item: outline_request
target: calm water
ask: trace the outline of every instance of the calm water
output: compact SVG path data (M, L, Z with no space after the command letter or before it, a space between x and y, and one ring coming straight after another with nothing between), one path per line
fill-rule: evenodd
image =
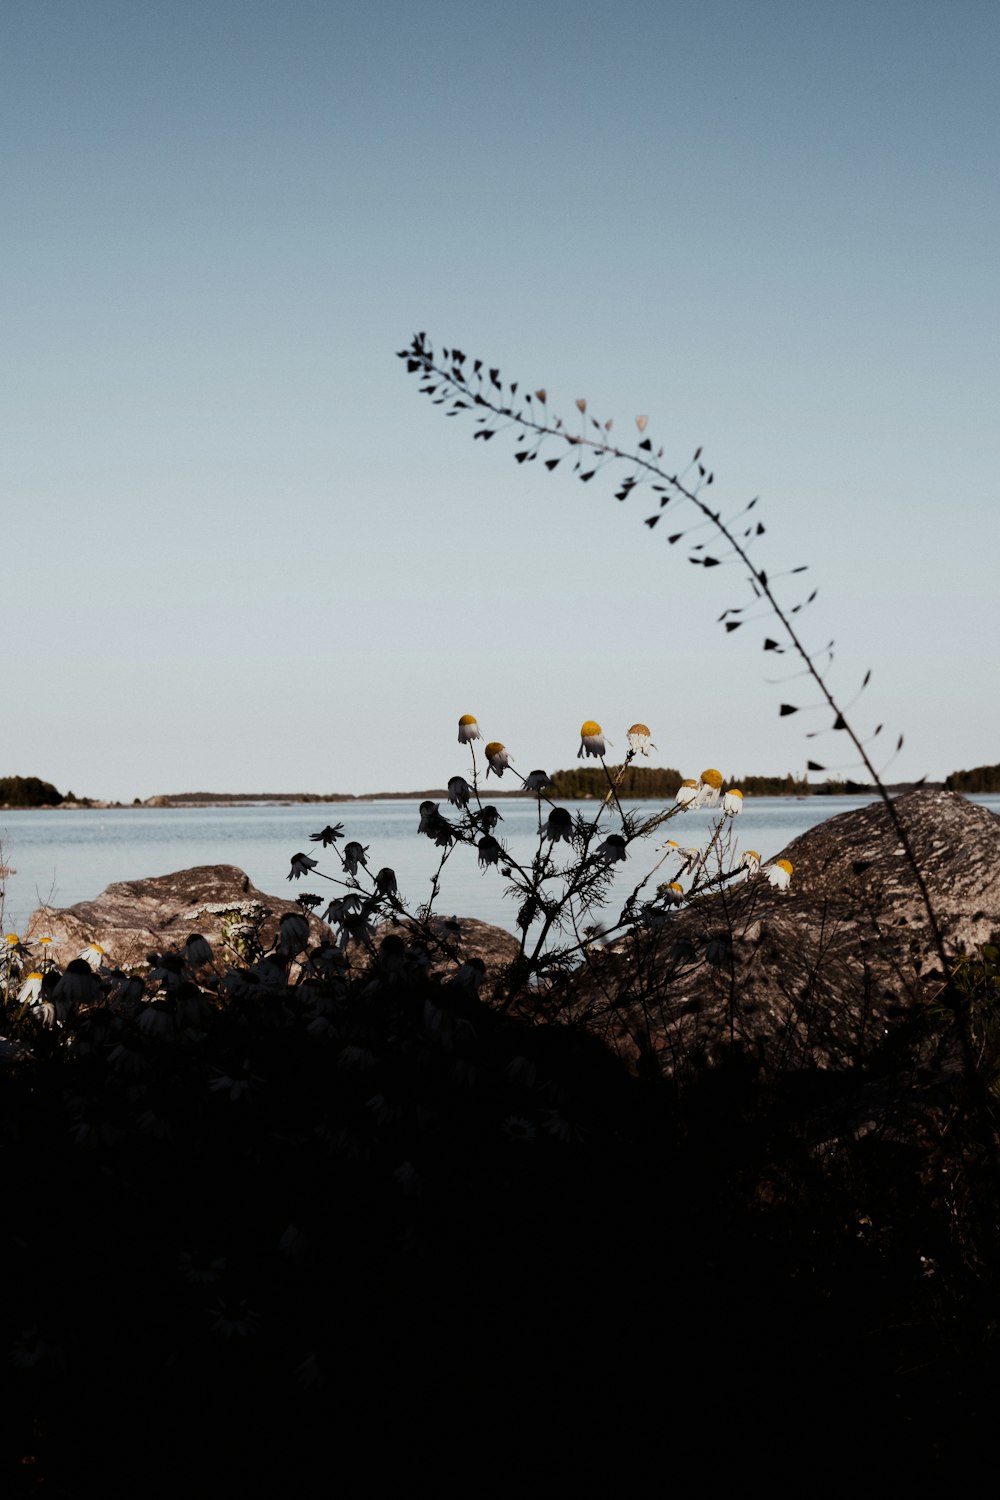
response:
M302 890L333 894L333 887L317 878L287 883L290 856L300 850L320 858L320 868L336 874L335 863L309 842L309 833L342 820L346 836L369 846L369 868L394 867L402 896L411 909L427 899L429 879L439 853L426 837L417 837L418 802L388 801L332 806L263 806L210 809L133 809L61 811L0 811L0 844L4 863L17 871L5 880L4 929L23 932L33 909L42 902L62 907L93 898L111 882L161 875L197 865L220 863L239 865L262 891L288 897ZM765 859L774 857L794 837L828 817L865 804L870 798L749 798L734 828L740 848L756 848ZM513 904L503 898L504 881L496 867L481 872L472 850L459 848L445 867L438 909L513 927ZM503 801L499 831L515 858L530 857L538 818L533 800ZM649 841L650 846L669 836L692 846L703 842L715 816L703 809L680 816ZM627 894L654 860L643 851L617 869L615 894ZM1000 813L1000 796L973 798ZM593 816L594 802L574 805ZM652 815L656 803L638 804ZM606 813L608 832L616 828Z

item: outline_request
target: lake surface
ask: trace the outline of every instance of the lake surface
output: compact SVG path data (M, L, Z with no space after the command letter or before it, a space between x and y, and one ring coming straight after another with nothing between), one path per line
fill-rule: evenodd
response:
M410 910L428 899L430 878L440 853L425 836L417 836L418 802L393 800L331 805L273 805L188 809L0 810L0 847L3 863L17 871L5 879L3 929L24 933L31 913L41 903L64 907L97 896L109 883L166 874L197 865L225 863L241 867L261 891L290 898L304 890L327 896L337 889L316 875L288 884L291 855L303 851L320 860L319 869L338 875L337 862L308 838L329 823L344 822L345 836L368 846L371 872L387 865L395 869L401 894ZM872 801L871 797L749 798L733 829L738 847L756 849L765 860L776 857L790 840L829 817ZM459 846L446 865L436 908L444 915L472 916L513 929L515 904L503 895L506 883L496 866L480 871L474 851ZM633 850L626 864L617 865L613 899L625 896L659 857L653 849L669 836L688 846L703 845L718 815L706 809L684 813ZM501 801L499 833L515 859L530 858L535 846L538 813L533 799ZM1000 796L970 798L1000 813ZM594 817L597 802L563 804ZM652 816L657 803L624 804ZM605 811L600 822L614 833L616 821Z

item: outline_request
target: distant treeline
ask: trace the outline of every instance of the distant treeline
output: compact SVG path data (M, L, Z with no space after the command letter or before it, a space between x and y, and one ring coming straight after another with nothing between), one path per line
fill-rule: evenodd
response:
M352 794L324 794L300 792L288 793L229 793L191 792L179 794L165 794L149 799L147 805L168 806L177 806L194 803L199 804L216 804L262 802L315 804L329 802L343 802L359 800Z
M50 806L57 806L67 799L52 785L36 777L7 776L0 778L0 805L15 808ZM71 793L68 800L72 800Z
M754 775L725 777L724 786L738 788L749 796L794 796L847 794L870 789L854 782L829 781L822 783L811 783L804 777L787 774L774 776ZM673 768L651 768L633 766L628 767L619 790L625 799L670 799L674 797L683 779L681 772ZM603 798L608 790L608 779L603 770L591 765L556 771L552 777L555 787L554 796L567 799ZM617 776L620 766L609 766L612 779Z
M953 772L946 779L944 785L946 790L967 793L991 793L1000 792L1000 765L991 765Z

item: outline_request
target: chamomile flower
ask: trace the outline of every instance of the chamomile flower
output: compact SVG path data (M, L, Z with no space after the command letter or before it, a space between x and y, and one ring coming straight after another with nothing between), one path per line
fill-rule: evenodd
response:
M498 863L501 851L501 847L497 840L490 835L485 835L478 841L479 864L484 868L489 865Z
M449 779L448 786L448 802L462 810L467 807L473 794L472 789L464 776L454 776Z
M731 787L722 798L722 809L724 813L733 816L739 815L743 809L744 798L741 790Z
M334 843L343 836L343 823L332 826L327 826L320 831L309 836L311 841L318 842L325 848Z
M676 905L681 903L684 898L684 891L681 885L676 881L665 884L657 889L665 905Z
M529 772L524 784L526 791L541 791L553 785L552 781L544 770L537 769Z
M362 846L358 841L351 841L344 846L343 857L345 869L353 876L357 875L358 865L364 866L367 870L366 856L368 851L368 846Z
M493 831L498 821L504 821L495 805L489 804L472 815L484 833L489 833Z
M744 852L741 862L741 866L748 872L748 875L756 875L759 871L761 862L759 852L749 849Z
M603 757L606 751L606 741L601 727L596 721L588 720L583 723L580 730L581 742L576 758L592 757L597 758Z
M572 829L572 817L568 810L561 808L554 808L549 814L546 825L546 836L553 843L563 840L571 843Z
M280 919L278 947L284 957L293 957L307 947L309 942L309 927L308 918L302 913L285 913Z
M292 856L290 872L286 878L290 881L301 877L317 866L318 861L300 852Z
M70 1005L91 1003L99 991L100 981L83 958L71 960L59 980L53 993L55 998L66 1001Z
M488 762L487 777L491 768L497 777L502 777L504 770L510 766L510 757L503 743L499 742L488 742L485 748L485 754Z
M793 869L792 863L786 859L780 859L765 868L764 873L769 883L777 889L783 891L788 889Z
M419 804L419 816L418 833L427 833L431 830L434 820L439 814L438 804L428 798Z
M622 835L610 834L595 851L596 855L607 863L626 860L626 840Z
M681 808L686 810L693 806L698 804L700 792L699 782L692 779L685 779L681 784L676 794L675 801Z
M651 732L648 726L642 723L634 723L627 732L627 739L630 751L634 754L641 754L648 757L650 748L657 748L651 741Z
M103 961L106 952L98 942L91 942L78 955L79 959L86 961L94 968L100 967Z
M183 957L189 969L193 972L212 961L213 956L211 947L206 938L201 934L193 933L186 940L183 952Z
M397 880L394 870L389 867L382 867L375 876L375 889L381 896L392 897L397 894Z
M18 1002L22 1004L31 1003L37 1001L41 993L43 978L42 972L34 971L27 975L18 992Z
M458 723L458 741L461 745L484 737L474 716L467 714L461 716Z
M699 780L699 804L705 806L714 807L718 801L723 782L723 777L717 769L710 768L703 771Z
M22 943L17 933L7 933L3 939L3 946L6 951L19 957L26 957L29 953L29 945Z

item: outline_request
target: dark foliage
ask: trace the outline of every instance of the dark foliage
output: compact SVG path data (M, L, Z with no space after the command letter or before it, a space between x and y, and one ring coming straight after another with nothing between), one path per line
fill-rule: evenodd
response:
M817 1149L815 1127L860 1080L822 1073L763 1080L739 1050L710 1073L691 1068L683 1084L627 1076L594 1039L563 1027L525 1026L488 1010L458 986L416 973L392 980L384 964L346 984L210 998L185 986L151 1005L103 1004L72 1021L72 1047L50 1031L3 1077L5 1187L11 1224L3 1243L5 1494L324 1494L347 1482L378 1494L432 1472L435 1493L634 1492L670 1472L710 1466L715 1483L733 1484L759 1462L774 1483L878 1485L959 1477L992 1438L981 1416L995 1365L983 1264L992 1243L954 1235L956 1192L975 1206L977 1156L957 1117L946 1148L931 1126L897 1116L860 1141L850 1133Z

